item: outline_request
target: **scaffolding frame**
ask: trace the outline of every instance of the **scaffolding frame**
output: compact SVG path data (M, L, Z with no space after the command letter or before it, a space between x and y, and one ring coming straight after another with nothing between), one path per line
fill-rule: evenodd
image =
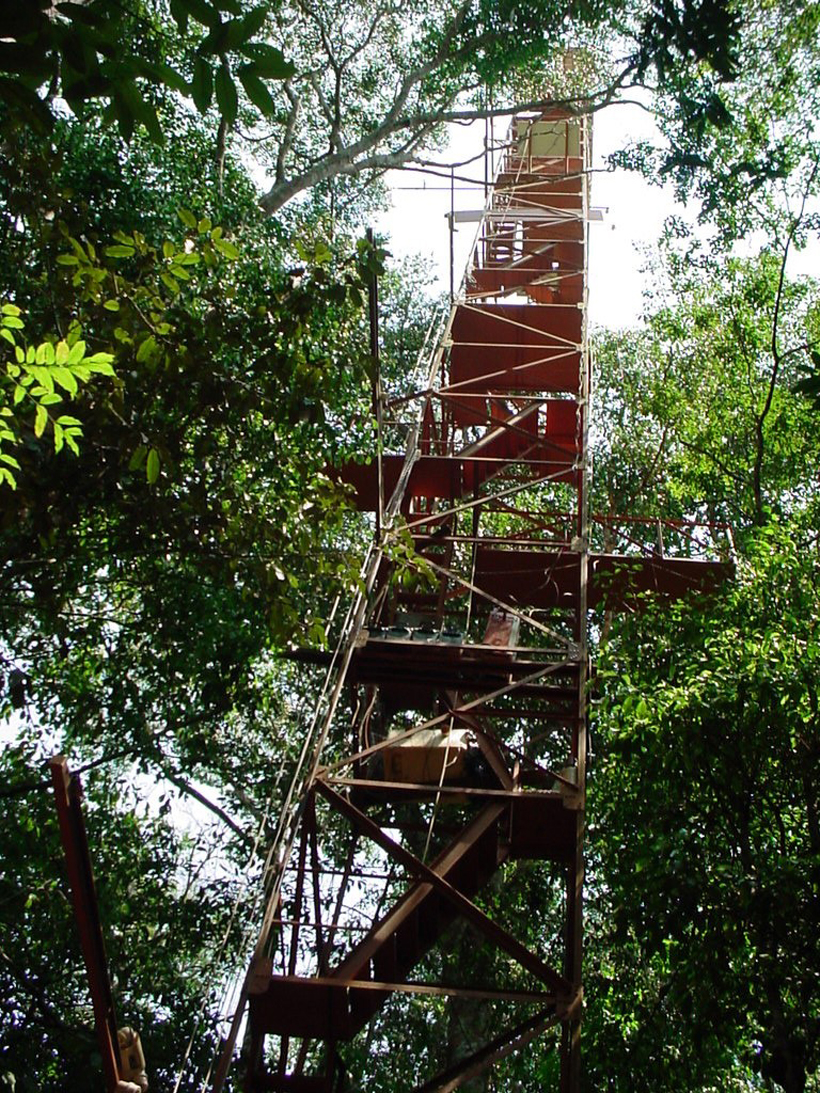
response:
M485 159L496 164L465 276L426 351L426 380L420 389L392 400L376 390L380 447L376 461L336 469L361 511L374 513L375 540L362 566L362 585L347 614L268 865L268 900L263 925L214 1084L221 1088L248 1002L247 1081L249 1088L334 1093L344 1087L344 1050L396 997L455 998L496 1008L503 1029L460 1059L442 1059L438 1073L415 1080L419 1093L450 1091L557 1028L560 1093L579 1093L582 1006L584 835L589 667L587 629L590 606L622 607L649 590L675 597L722 580L727 563L703 557L703 528L681 523L624 521L623 554L594 550L592 539L606 526L605 544L618 537L614 520L588 516L590 359L586 319L591 119L555 110L515 117L503 142L485 141ZM548 878L556 909L551 936L536 937L487 896L529 873ZM498 974L452 977L446 954L457 922ZM451 211L448 227L474 218ZM663 550L663 531L678 550Z

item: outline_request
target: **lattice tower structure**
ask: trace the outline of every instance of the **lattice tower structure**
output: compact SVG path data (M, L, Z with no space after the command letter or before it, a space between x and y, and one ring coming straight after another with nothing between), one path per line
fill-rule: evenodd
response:
M665 529L686 556L672 559L656 543L641 546L630 526L628 557L590 550L595 535L587 515L590 371L586 319L591 121L552 111L513 119L483 211L451 217L451 225L477 220L477 236L464 280L432 345L422 389L394 398L377 391L382 447L374 462L337 469L377 529L361 593L348 614L291 814L280 830L283 847L259 944L247 979L249 1088L327 1093L345 1088L345 1071L363 1054L392 1056L396 1089L452 1090L481 1076L523 1050L544 1052L538 1087L576 1093L579 1087L582 956L583 837L587 757L588 609L607 595L610 607L647 588L674 596L721 578L722 566L693 557L692 538L678 526ZM443 1033L428 1058L404 1057L405 1030L427 1022ZM456 1011L470 1031L458 1045L444 1031ZM603 538L616 541L611 520Z

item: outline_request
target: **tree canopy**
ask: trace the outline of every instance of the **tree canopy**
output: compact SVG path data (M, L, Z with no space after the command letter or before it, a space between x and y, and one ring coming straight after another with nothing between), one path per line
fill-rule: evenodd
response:
M585 112L640 88L657 114L666 144L625 149L618 161L673 180L713 229L709 254L682 223L671 223L642 329L598 336L596 510L673 519L694 516L733 525L738 577L711 601L593 621L601 649L592 776L588 1089L816 1089L818 1078L816 581L819 417L796 385L817 368L817 284L789 276L788 256L816 232L817 13L802 5L701 2L430 0L362 5L340 0L97 0L37 3L3 3L0 49L0 703L4 725L0 905L0 1083L20 1093L50 1085L98 1089L95 1050L43 760L61 749L85 772L88 816L118 1006L145 1038L154 1089L193 1088L213 1057L215 1017L244 945L263 861L320 679L284 656L293 642L322 649L338 623L337 605L358 585L360 552L372 533L327 472L330 464L375 452L365 295L377 273L381 277L384 379L406 385L430 317L423 268L392 263L383 243L357 238L390 166L426 167L442 149L445 123L555 104ZM395 1060L448 1051L447 1034L464 1016L450 1010L433 1030L408 1006L400 1044L363 1054L374 1088L389 1088ZM531 930L552 913L532 882L504 895ZM503 1072L523 1090L548 1086L550 1064L535 1051ZM753 230L766 232L763 246L741 254L731 246ZM452 959L470 959L469 933Z
M652 315L644 332L608 339L598 357L603 383L598 411L609 424L605 506L665 518L696 514L732 526L736 576L709 599L662 606L648 602L632 616L608 619L599 655L594 721L597 743L591 786L595 971L591 1004L597 1082L625 1088L709 1089L719 1082L729 1088L807 1089L818 1067L816 955L810 952L815 910L817 727L811 666L817 625L817 415L792 387L798 373L794 359L779 372L772 349L772 321L778 304L794 347L812 345L817 286L808 280L779 287L780 264L770 252L753 261L730 260L720 267L722 279L686 270L681 294Z
M754 533L745 548L734 583L710 606L691 604L624 624L601 659L602 695L599 719L608 742L594 779L596 869L603 914L593 1010L602 1024L598 1075L614 1089L674 1089L708 1089L719 1080L734 1088L754 1088L761 1076L790 1092L804 1090L818 1068L817 978L818 743L814 659L817 649L817 533L776 523ZM627 1085L610 1076L629 1072Z

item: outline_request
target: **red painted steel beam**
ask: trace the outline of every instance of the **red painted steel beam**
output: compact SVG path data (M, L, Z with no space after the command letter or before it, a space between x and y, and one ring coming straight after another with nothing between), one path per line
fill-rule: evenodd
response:
M385 834L383 830L362 812L321 780L316 783L317 790L339 811L346 815L362 832L420 879L438 889L473 926L535 976L561 994L568 995L572 989L568 980L550 967L502 928L435 870L425 864L416 856ZM498 816L504 810L498 805ZM495 806L485 806L491 810Z
M72 905L77 926L92 1000L95 1028L108 1093L116 1093L120 1082L120 1064L115 1011L92 868L82 811L82 792L79 777L71 773L65 756L56 756L49 761L61 837L70 885Z

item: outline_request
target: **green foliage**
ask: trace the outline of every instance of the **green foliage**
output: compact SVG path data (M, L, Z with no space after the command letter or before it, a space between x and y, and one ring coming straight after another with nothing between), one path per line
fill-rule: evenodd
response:
M75 455L79 455L78 438L82 436L82 426L77 418L52 408L62 405L64 398L57 387L73 398L78 392L80 383L86 384L93 374L115 376L112 366L113 354L101 352L86 355L86 343L80 339L81 327L73 323L65 340L46 341L37 346L23 347L19 342L24 325L19 307L5 302L0 319L0 336L14 351L14 355L6 361L0 388L0 484L16 489L17 481L14 472L22 469L16 457L2 448L3 444L15 447L25 441L24 429L40 439L50 425L55 455L66 445ZM33 422L26 421L34 412Z
M612 158L615 163L642 170L652 182L673 181L679 201L693 210L692 218L715 227L714 245L729 250L734 242L762 229L770 240L783 244L803 195L817 193L817 147L813 126L819 110L818 7L773 1L762 4L698 4L680 13L674 4L657 5L645 28L649 41L656 44L639 66L643 72L656 66L660 141L631 145ZM693 64L668 64L669 53L688 52L688 41L698 40L712 64L710 71ZM803 246L811 217L797 235L796 245Z
M26 5L3 5L4 40L0 53L0 98L11 115L43 131L53 126L52 102L57 92L76 113L92 100L106 101L108 118L116 121L122 136L129 140L136 127L143 126L153 141L165 142L157 110L157 96L170 92L191 96L202 114L210 107L215 86L218 109L227 124L233 124L237 114L237 93L233 68L237 66L238 75L258 110L271 99L264 81L287 79L294 71L279 50L260 39L270 12L266 2L244 11L238 3L206 0L171 0L170 11L176 25L176 34L168 23L165 6L154 2L122 4L106 0L86 0L82 3L35 0Z
M820 375L818 371L820 367L820 353L815 349L809 353L810 363L800 365L800 371L804 374L794 385L794 390L806 396L812 401L815 412L820 408Z
M680 62L690 57L696 57L707 63L721 80L730 81L736 76L739 65L737 53L741 19L735 6L722 0L707 0L691 5L677 4L670 0L661 0L654 4L645 21L638 72L642 77L651 65L655 67L659 81L662 85L680 69Z
M817 814L820 738L817 731L820 600L815 536L795 525L788 529L773 525L751 538L735 582L710 604L687 603L619 624L601 656L596 722L607 745L593 782L595 885L602 932L597 941L603 956L595 990L596 1051L611 1071L630 1074L629 1089L706 1089L720 1083L719 1074L748 1075L756 1068L788 1090L797 1090L820 1065L817 980L819 849Z
M724 520L733 524L739 556L737 577L708 602L643 603L638 614L607 617L599 659L593 732L597 752L590 792L590 900L587 1048L588 1088L683 1091L780 1087L800 1093L818 1069L816 912L817 818L816 668L818 611L816 550L818 433L809 402L792 390L816 343L816 284L787 279L780 257L766 250L756 260L716 259L697 265L672 255L642 331L607 336L598 351L596 509L606 512Z
M763 520L768 512L789 513L812 498L819 454L816 425L807 403L790 390L815 338L817 286L808 280L785 280L780 292L781 261L766 250L755 260L716 260L700 267L671 255L665 287L662 273L655 280L661 287L643 330L603 336L597 349L596 429L600 439L596 453L595 509L605 513L681 517L693 515L730 523L738 529ZM779 333L774 356L775 323Z
M0 909L0 933L19 955L18 977L38 986L28 993L19 981L0 1015L3 1068L37 1085L69 1070L97 1082L80 962L64 975L73 927L57 882L60 861L47 826L51 801L25 786L42 781L40 762L47 752L65 750L75 765L101 765L89 790L93 856L102 875L103 912L122 1019L141 1028L156 1086L170 1089L201 1003L209 1015L237 964L235 932L213 966L240 883L257 881L249 843L276 812L298 744L302 701L311 702L311 672L290 670L276 656L290 640L320 642L332 598L355 580L357 527L324 469L357 438L350 422L370 410L366 324L361 315L368 282L381 254L342 237L332 244L320 226L305 227L298 241L259 213L252 183L227 155L220 201L212 147L215 126L177 108L162 114L171 156L137 132L127 150L90 105L81 117L58 118L48 139L26 129L10 130L0 165L0 298L10 301L3 357L15 367L42 370L25 392L43 386L50 415L46 374L83 429L76 453L54 452L53 424L36 437L38 392L14 405L16 492L4 488L0 535L4 563L0 603L0 703L11 734L29 748L6 779L15 788L1 828L10 896ZM54 890L41 913L20 916L21 900L34 874ZM36 807L33 839L19 846L30 874L12 857L18 827ZM207 832L195 847L180 833L180 812L193 800L198 812L190 827ZM193 1065L210 1061L209 1019L196 1035ZM31 362L24 330L58 332L34 347ZM66 374L62 357L82 342L86 347ZM131 840L133 861L116 864Z

